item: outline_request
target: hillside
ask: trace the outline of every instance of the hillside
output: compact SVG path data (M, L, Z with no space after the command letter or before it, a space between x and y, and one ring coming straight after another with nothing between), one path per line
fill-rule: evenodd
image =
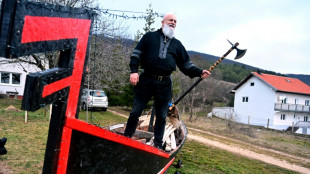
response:
M287 76L292 78L296 78L302 81L310 86L310 75L296 74L287 74Z
M256 67L241 63L240 62L228 59L224 59L222 62L222 64L235 65L239 66L251 71L255 71L259 70L264 73L290 77L292 78L296 78L300 80L309 85L310 85L310 75L300 74L282 74L271 71L269 71ZM210 62L215 62L221 57L214 56L209 54L197 52L195 51L188 51L188 53L190 57L197 56L201 57L202 59L207 61Z
M191 57L195 55L199 56L203 59L210 62L215 62L221 57L211 55L204 53L202 53L194 51L188 51L189 56ZM225 59L221 62L225 64L230 64L234 65L234 64L239 66L243 66L248 69L255 71L260 68L256 67L255 67L248 65L235 61L229 59Z

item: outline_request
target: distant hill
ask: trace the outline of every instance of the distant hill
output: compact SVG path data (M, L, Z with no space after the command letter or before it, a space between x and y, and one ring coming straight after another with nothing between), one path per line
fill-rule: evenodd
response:
M302 81L308 85L310 86L310 75L298 74L281 74L271 71L264 70L260 68L248 65L232 60L228 59L224 59L222 62L222 63L227 64L233 64L237 65L242 66L252 71L255 71L260 70L260 71L265 73L278 75L290 77L292 78L296 78ZM202 53L194 51L188 51L189 56L191 57L197 55L195 56L199 56L203 59L210 62L215 62L221 57L211 55L204 53Z
M210 62L216 62L219 58L220 60L220 57L211 55L204 53L202 53L194 51L188 51L188 53L190 57L196 55L200 56L201 58ZM221 62L227 64L234 64L238 65L243 66L248 69L255 71L260 68L258 68L253 66L248 65L235 61L229 59L225 59Z
M302 81L310 86L310 75L296 74L286 74L287 76L292 78L296 78Z

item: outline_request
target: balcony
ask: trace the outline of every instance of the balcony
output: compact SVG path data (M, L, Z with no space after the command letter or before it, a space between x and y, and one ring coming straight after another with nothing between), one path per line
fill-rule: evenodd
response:
M274 110L277 111L293 112L306 113L310 113L310 106L305 105L293 104L275 103Z
M295 126L303 128L310 128L310 122L298 121L295 125Z

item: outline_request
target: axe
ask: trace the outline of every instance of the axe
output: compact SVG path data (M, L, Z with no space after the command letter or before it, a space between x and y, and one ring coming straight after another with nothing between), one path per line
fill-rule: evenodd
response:
M209 72L212 72L215 67L233 50L234 48L237 52L237 54L235 58L233 59L239 59L244 56L247 50L248 49L242 50L237 48L237 47L239 44L238 42L233 45L229 40L227 40L232 46L225 54L210 67L208 68ZM169 104L169 111L171 111L179 101L185 97L196 85L204 79L200 77L195 83L191 86L177 99Z

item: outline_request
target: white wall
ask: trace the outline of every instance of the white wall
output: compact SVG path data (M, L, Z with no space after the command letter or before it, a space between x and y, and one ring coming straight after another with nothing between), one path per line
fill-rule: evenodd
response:
M11 63L9 64L0 64L0 72L16 73L21 74L20 79L20 83L19 85L9 84L5 84L0 82L0 94L6 94L7 91L17 91L19 96L21 96L23 95L26 78L27 73L24 71L23 68L24 67L28 73L40 71L36 66L22 63L23 64L17 63ZM0 61L4 60L8 60L7 59L3 58L0 58Z
M276 98L275 102L280 103L282 102L279 100L280 96L284 96L286 99L288 104L295 104L295 100L296 99L297 99L297 103L296 104L303 105L305 105L305 100L310 100L310 96L309 96L298 94L289 93L277 92L276 94L277 98Z
M307 116L308 116L310 120L310 113L291 112L283 112L277 111L279 112L276 112L273 119L274 119L274 125L286 125L291 126L294 121L294 125L295 124L299 121L304 121L304 117ZM286 99L286 103L288 104L295 105L295 98L296 100L297 98L297 102L296 104L301 106L302 105L305 105L305 100L310 100L310 96L303 95L299 94L285 93L281 92L277 92L276 94L275 103L281 103L281 98L285 97ZM285 120L281 120L281 114L285 114Z
M221 118L225 119L229 119L230 117L231 116L232 116L234 112L234 108L232 107L214 107L213 106L212 111L210 116L214 115Z
M248 123L248 119L250 116L250 124L255 125L267 126L268 119L270 120L269 124L271 125L273 124L272 120L274 113L274 104L276 95L274 90L266 84L254 76L246 82L235 91L235 98L234 105L235 117L238 118L240 122L247 124ZM248 102L242 102L242 97L248 97ZM254 83L254 86L251 86L251 83Z
M305 134L310 135L310 128L299 128L295 133L301 134Z

